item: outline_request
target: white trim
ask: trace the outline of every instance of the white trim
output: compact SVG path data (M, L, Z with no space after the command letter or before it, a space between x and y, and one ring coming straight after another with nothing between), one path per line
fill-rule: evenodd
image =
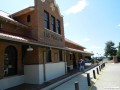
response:
M25 83L32 84L39 84L39 65L24 65L24 71L25 79Z
M46 80L48 81L63 75L65 74L65 62L61 62L57 63L50 63L46 64Z
M25 65L24 68L25 82L25 83L34 84L41 84L45 82L44 79L44 72L43 68L44 70L43 64L39 64L41 65ZM65 74L65 62L60 62L58 63L49 63L45 64L46 70L45 69L46 73L46 81L48 81L63 75Z

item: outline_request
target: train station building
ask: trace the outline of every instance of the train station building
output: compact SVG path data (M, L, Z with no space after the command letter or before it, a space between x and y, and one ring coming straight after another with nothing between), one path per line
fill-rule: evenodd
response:
M4 12L5 11L0 11L0 89L4 89L8 88L25 83L32 84L41 84L45 82L66 74L68 71L68 67L70 71L71 70L76 69L78 64L78 60L85 57L86 56L90 56L93 54L88 52L84 51L85 47L65 38L64 33L64 26L63 17L60 13L58 5L55 2L55 0L34 0L35 3L34 6L29 7L19 11L10 15Z

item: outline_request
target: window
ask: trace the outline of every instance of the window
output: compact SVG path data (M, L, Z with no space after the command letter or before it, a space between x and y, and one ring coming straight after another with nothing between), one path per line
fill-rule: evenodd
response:
M66 61L66 53L62 54L65 56L63 56L64 58L65 63Z
M50 29L49 28L49 13L45 11L44 12L44 28Z
M70 55L70 60L72 60L72 52Z
M56 28L56 32L60 34L61 34L60 25L60 21L58 19L56 23L57 23L56 26L57 24Z
M29 23L31 20L31 16L29 14L27 17L27 22Z
M58 54L56 53L54 53L54 61L57 61L58 59Z
M48 49L47 54L47 62L51 62L51 50Z
M62 61L62 50L59 50L59 61Z
M55 32L56 31L55 28L55 17L51 16L51 30Z
M3 24L1 22L0 24L0 29L2 29L3 28Z

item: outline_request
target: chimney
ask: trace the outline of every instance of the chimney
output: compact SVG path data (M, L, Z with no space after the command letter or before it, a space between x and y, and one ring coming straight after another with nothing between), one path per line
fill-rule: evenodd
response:
M40 5L41 0L34 0L35 9L38 9Z
M39 28L41 28L40 24L41 26L40 21L42 21L41 18L41 11L42 7L41 9L42 3L42 1L40 0L34 0L35 14L36 15L35 18L36 20L35 21L36 25L35 23L37 33L36 34L38 40L42 37L38 34L42 31L40 31L41 29Z

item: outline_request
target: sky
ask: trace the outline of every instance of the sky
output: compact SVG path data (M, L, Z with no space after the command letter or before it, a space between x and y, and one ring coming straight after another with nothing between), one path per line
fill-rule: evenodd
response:
M118 46L119 41L120 43L119 37L120 39L120 0L56 0L56 2L58 5L61 13L64 17L64 27L65 37L87 48L85 51L93 52L94 54L94 56L102 56L104 53L105 43L108 41L113 41L115 44L115 46ZM20 10L29 6L33 6L34 4L34 0L1 0L0 3L0 10L2 10L10 14Z

